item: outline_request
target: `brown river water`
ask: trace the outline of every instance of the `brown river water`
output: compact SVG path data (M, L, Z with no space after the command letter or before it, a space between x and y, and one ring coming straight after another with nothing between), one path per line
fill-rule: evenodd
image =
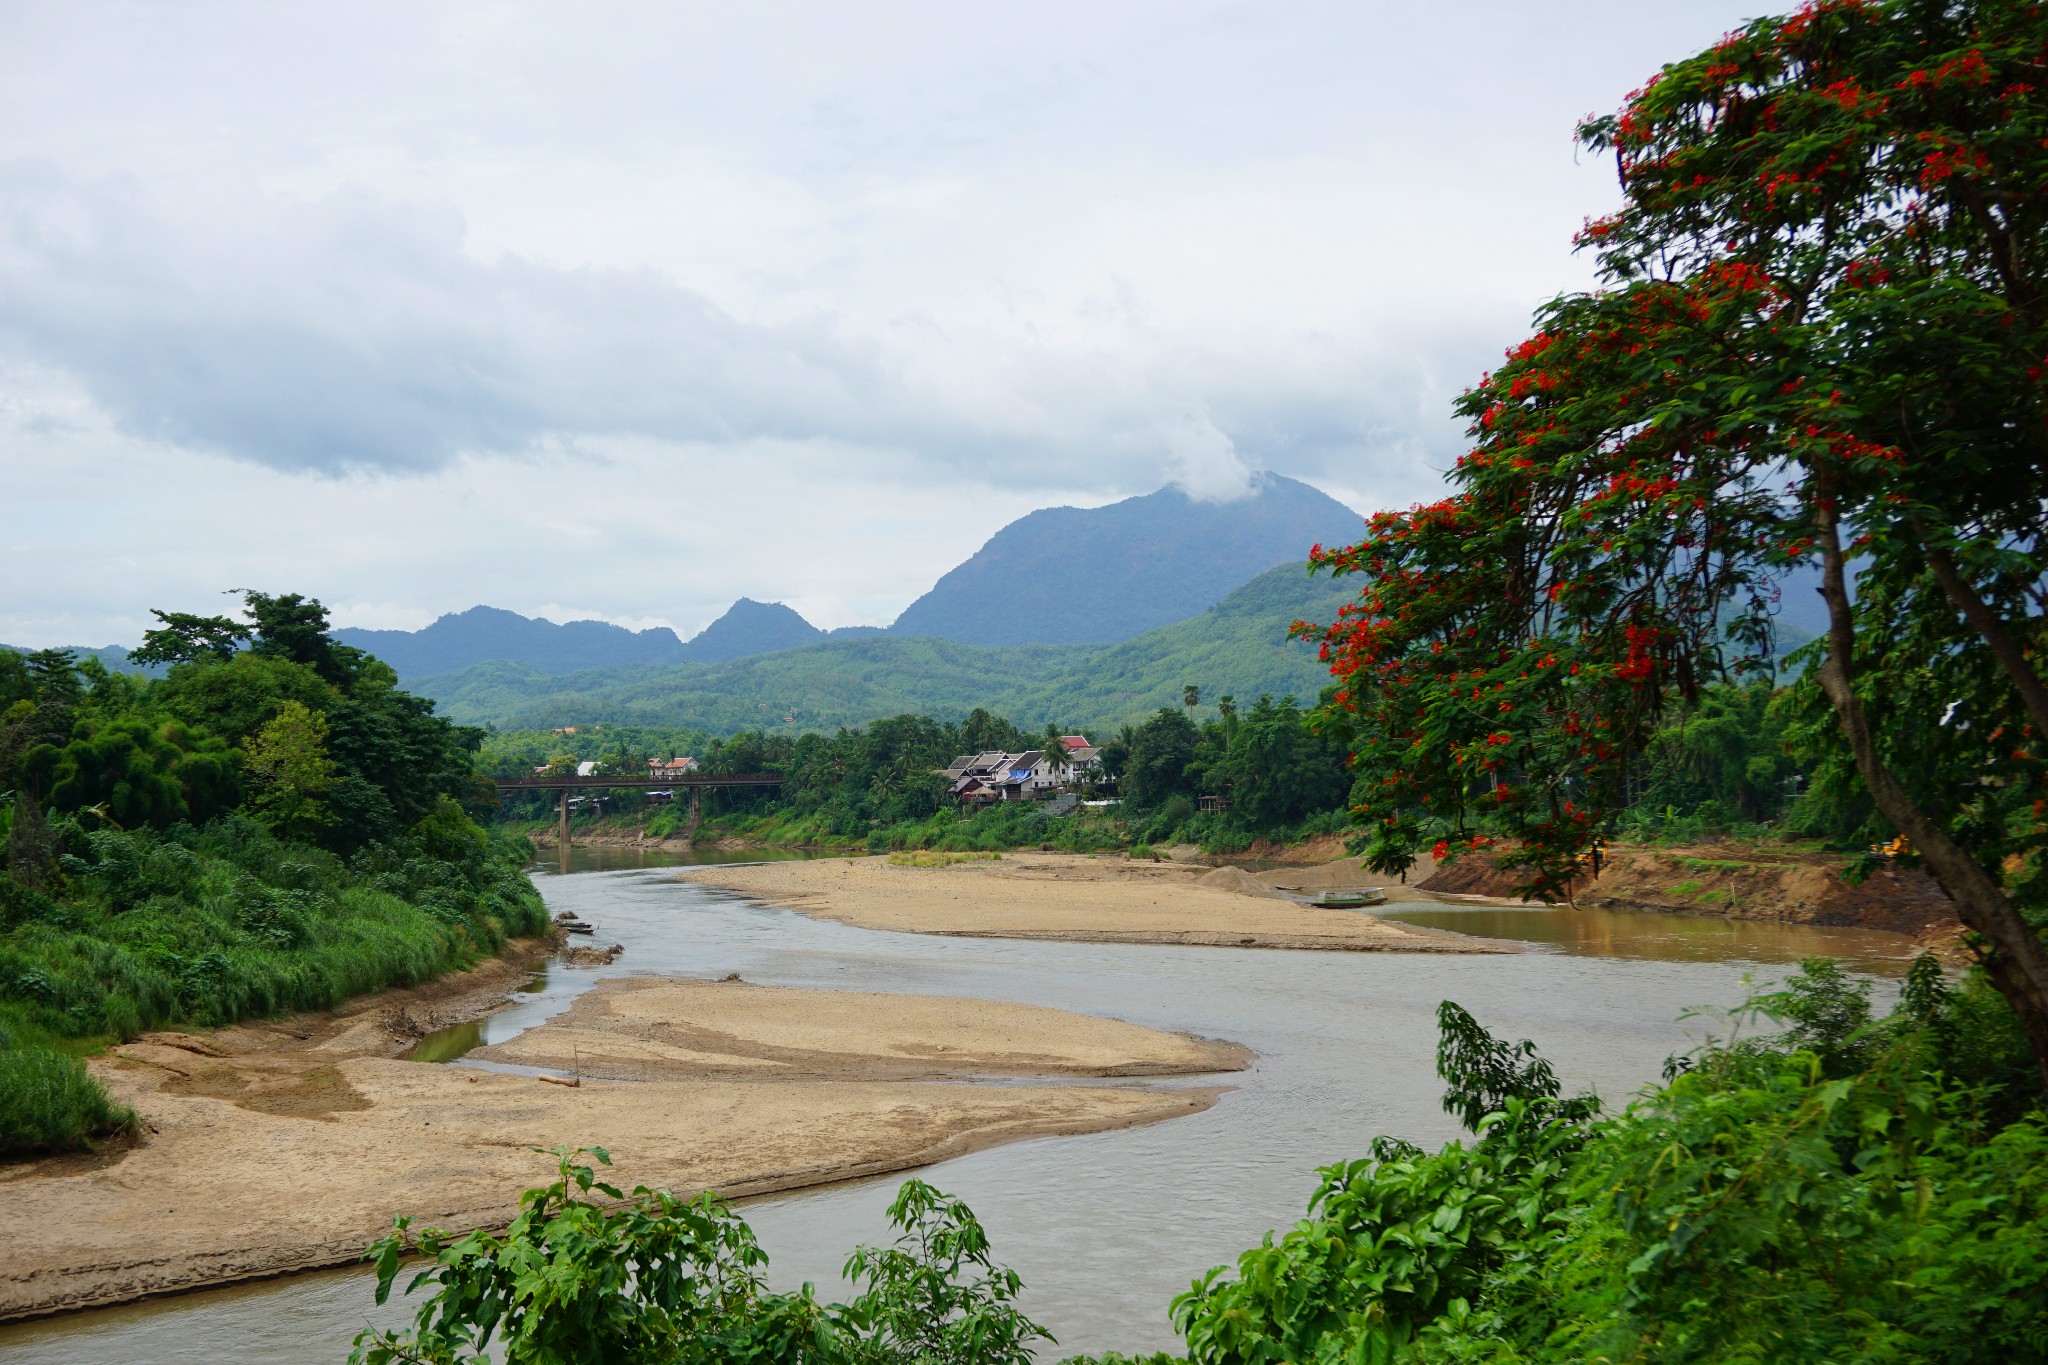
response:
M682 859L622 850L576 850L566 868L552 860L535 872L550 909L574 911L627 951L608 969L553 969L480 1025L427 1040L420 1058L459 1064L467 1047L502 1040L553 1014L602 976L638 972L741 976L761 984L975 996L1046 1005L1241 1042L1259 1058L1209 1112L1143 1128L1010 1144L935 1165L918 1174L967 1200L988 1229L996 1253L1024 1277L1027 1309L1060 1339L1044 1360L1079 1351L1173 1349L1166 1304L1196 1276L1300 1217L1318 1166L1363 1154L1371 1136L1387 1132L1432 1146L1459 1134L1441 1110L1433 1062L1437 1002L1456 999L1499 1035L1534 1038L1566 1083L1619 1105L1717 1025L1711 1011L1731 1008L1803 956L1826 954L1877 977L1897 977L1912 954L1905 938L1880 933L1653 914L1397 902L1376 912L1408 922L1528 942L1533 950L1516 956L1413 956L966 939L874 932L806 918L675 880L664 869ZM0 1362L75 1365L109 1362L343 1362L356 1332L410 1317L402 1303L376 1308L366 1272L343 1268L0 1327ZM848 1250L887 1237L883 1213L900 1176L750 1200L743 1208L771 1257L770 1280L784 1288L809 1280L831 1296Z

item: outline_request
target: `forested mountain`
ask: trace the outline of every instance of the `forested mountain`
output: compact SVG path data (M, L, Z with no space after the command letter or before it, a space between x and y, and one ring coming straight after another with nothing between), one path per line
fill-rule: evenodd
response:
M1328 619L1349 589L1291 563L1262 574L1207 612L1116 645L975 646L928 638L873 637L831 641L717 665L637 666L553 676L520 665L488 664L411 684L461 721L517 728L606 723L694 726L720 734L751 727L790 732L859 724L910 711L953 717L984 705L1032 726L1051 720L1074 724L1123 723L1180 700L1183 685L1195 683L1210 697L1232 692L1248 703L1262 693L1313 698L1326 677L1310 647L1286 640L1287 624L1299 617Z
M1094 509L1063 507L1037 510L1007 525L903 612L890 630L896 635L937 637L985 645L1118 642L1203 612L1258 575L1279 564L1300 562L1313 544L1350 543L1363 533L1360 516L1312 486L1264 472L1249 497L1229 503L1197 502L1175 486Z
M561 623L528 617L503 609L481 605L443 616L419 631L343 628L332 631L334 639L377 655L405 678L442 673L495 659L515 662L542 673L566 673L589 667L681 662L684 645L675 632L663 626L637 632L607 622L590 620Z
M783 603L763 603L742 596L729 610L684 645L679 662L716 663L758 654L795 648L824 639L826 634Z
M1017 682L990 701L990 707L1033 723L1070 717L1093 724L1128 721L1181 702L1184 685L1197 684L1208 702L1228 693L1249 707L1262 693L1313 701L1330 678L1314 647L1288 638L1288 627L1299 618L1326 624L1335 618L1339 605L1356 594L1355 581L1309 576L1303 564L1287 563L1263 573L1202 614L1093 652L1034 683Z

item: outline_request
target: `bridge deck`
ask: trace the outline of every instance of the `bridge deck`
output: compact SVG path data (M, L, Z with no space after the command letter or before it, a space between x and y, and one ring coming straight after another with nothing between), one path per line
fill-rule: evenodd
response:
M536 776L493 779L495 787L500 791L576 790L583 789L621 789L668 790L683 788L753 788L779 786L785 781L780 774L757 773L730 775L698 775L656 778L609 776Z

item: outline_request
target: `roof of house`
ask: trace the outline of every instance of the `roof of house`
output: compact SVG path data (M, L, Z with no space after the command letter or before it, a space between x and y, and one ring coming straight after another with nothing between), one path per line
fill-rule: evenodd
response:
M1035 766L1046 756L1043 750L1030 750L1014 756L1009 760L1008 765L1011 769L1027 769Z
M1061 736L1061 743L1069 750L1093 747L1085 735L1072 734Z

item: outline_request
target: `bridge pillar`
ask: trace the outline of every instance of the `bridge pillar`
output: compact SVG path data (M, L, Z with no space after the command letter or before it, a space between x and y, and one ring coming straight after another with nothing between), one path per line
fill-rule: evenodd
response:
M558 839L559 847L565 854L570 845L570 825L569 790L565 787L559 794Z
M683 837L687 840L693 838L701 821L701 787L692 786L690 790L690 806Z

